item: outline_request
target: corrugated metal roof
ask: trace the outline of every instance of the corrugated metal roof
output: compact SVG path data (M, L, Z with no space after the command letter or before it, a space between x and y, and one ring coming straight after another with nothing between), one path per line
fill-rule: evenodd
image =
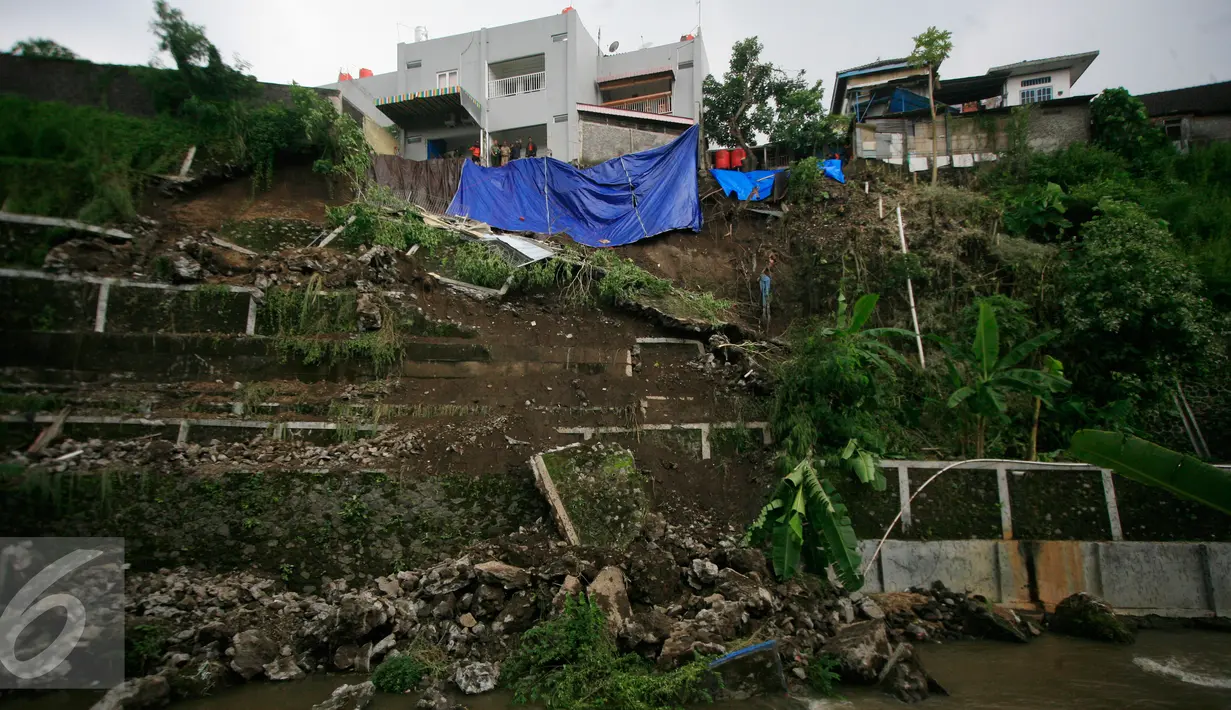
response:
M895 59L879 60L863 65L839 71L837 76L848 76L854 73L880 69L896 68L900 65L904 66L908 64L910 58L897 58Z
M1159 116L1175 114L1191 114L1205 115L1231 113L1231 81L1228 81L1146 94L1142 94L1137 97L1144 103L1150 116Z
M691 118L622 109L578 103L577 111L645 120L654 120L681 125L692 125L696 122Z
M600 77L596 79L596 83L600 84L618 80L658 74L668 73L675 74L671 66L636 70Z

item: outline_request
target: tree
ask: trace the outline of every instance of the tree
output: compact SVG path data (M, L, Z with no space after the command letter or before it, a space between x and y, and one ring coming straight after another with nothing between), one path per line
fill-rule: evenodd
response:
M772 539L771 561L776 576L783 581L795 576L801 557L813 573L821 573L831 562L844 587L851 591L859 590L863 584L856 538L846 507L831 483L818 476L810 451L780 482L770 500L762 509L747 533L746 542L759 546Z
M789 97L798 92L809 90L801 72L793 76L771 63L761 60L762 45L755 35L734 44L729 68L720 82L711 75L706 77L703 84L704 126L707 135L713 140L726 145L736 145L746 150L750 169L756 169L756 158L749 149L754 144L756 133L772 135L777 121L778 107L784 105ZM802 102L807 98L799 95L798 100ZM819 83L811 90L819 90Z
M788 146L796 153L804 153L812 157L819 149L842 142L847 123L846 116L826 114L824 107L824 87L819 79L809 88L798 89L787 94L776 102L777 116L769 134L771 142Z
M74 52L48 38L30 38L15 43L10 51L12 54L21 56L56 59L73 60L80 58Z
M931 184L937 185L937 142L936 111L934 95L934 84L938 77L938 67L950 54L953 48L950 31L942 31L931 25L924 33L914 37L915 47L909 58L910 63L914 66L928 68L928 96L930 105L932 150L931 163Z
M158 50L170 53L192 96L203 101L234 101L251 93L255 82L238 69L227 65L223 60L216 46L206 38L203 27L187 21L181 10L172 7L164 0L155 0L156 19L151 22L150 29L158 37Z
M1144 104L1122 87L1105 90L1091 102L1092 134L1094 143L1127 159L1139 168L1145 167L1150 157L1167 149L1167 140L1163 131L1151 122Z
M979 316L971 348L966 350L941 337L930 336L948 354L947 367L954 390L947 401L947 406L952 409L962 408L975 420L976 458L984 457L987 424L990 419L1004 416L1007 411L1006 394L1010 391L1019 391L1047 400L1052 393L1066 389L1070 383L1058 374L1060 365L1039 370L1015 367L1028 356L1058 335L1058 331L1046 332L1018 344L1001 357L999 331L994 308L985 300L979 304Z

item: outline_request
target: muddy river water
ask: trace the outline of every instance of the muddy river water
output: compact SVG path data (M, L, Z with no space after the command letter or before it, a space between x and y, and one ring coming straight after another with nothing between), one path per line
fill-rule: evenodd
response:
M922 710L1033 710L1039 708L1086 710L1231 709L1231 634L1208 631L1143 631L1134 646L1120 647L1049 635L1023 646L991 642L966 642L922 646L924 665L952 694L948 697L934 697L917 706ZM336 686L357 680L357 676L317 675L293 684L255 683L223 691L210 698L177 704L173 710L306 710L325 699ZM845 689L844 699L765 697L708 706L720 710L754 709L781 710L841 708L855 710L906 707L894 699L873 690ZM63 692L0 702L6 710L86 710L98 696ZM495 693L458 700L473 710L508 710L515 707L507 695ZM371 710L412 710L414 697L377 695Z

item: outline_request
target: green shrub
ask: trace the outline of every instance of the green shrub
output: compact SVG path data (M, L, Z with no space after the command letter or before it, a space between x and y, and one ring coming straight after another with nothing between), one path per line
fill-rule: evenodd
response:
M523 634L519 644L502 668L501 683L513 691L517 703L542 703L550 710L587 710L593 708L619 708L629 710L663 710L712 699L707 688L714 676L701 658L667 673L655 673L653 667L638 655L618 653L614 640L609 634L603 612L593 600L580 595L567 598L562 614L556 618L541 622Z
M787 197L792 202L803 205L818 203L829 198L829 193L823 190L823 173L816 158L810 157L799 160L791 165L788 181Z
M428 671L427 667L414 657L407 655L401 655L387 658L373 672L371 679L376 689L382 693L401 694L416 688Z
M482 242L462 242L443 260L446 268L460 280L468 283L489 288L501 288L513 272L512 266L499 254Z
M808 684L811 689L825 697L838 697L837 686L840 680L840 676L836 669L840 666L840 659L827 655L821 655L812 659L806 669Z
M662 297L671 291L671 282L654 276L638 266L630 259L613 258L608 264L604 275L598 284L598 294L601 299L610 303L617 303L636 300L638 296Z

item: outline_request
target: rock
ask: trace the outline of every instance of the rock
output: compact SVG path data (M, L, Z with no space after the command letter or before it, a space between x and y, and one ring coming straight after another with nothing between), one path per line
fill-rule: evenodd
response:
M350 644L341 646L335 651L333 659L335 667L341 670L353 669L357 672L369 672L372 653L372 644L368 643L361 646Z
M646 516L643 525L643 533L648 540L655 542L661 539L666 534L667 526L666 521L663 515L656 513L651 513Z
M384 638L373 646L371 650L371 657L374 659L381 656L396 647L397 639L395 634L390 634Z
M1101 641L1125 644L1134 643L1134 635L1115 615L1113 608L1104 601L1086 593L1080 592L1066 598L1059 603L1049 621L1049 629L1058 633Z
M383 319L380 305L373 293L360 293L356 301L356 315L359 329L365 331L375 331L381 329Z
M760 580L765 581L771 579L765 555L759 550L740 547L733 547L725 550L723 554L726 566L744 575L756 575Z
M510 634L523 632L533 626L537 616L537 607L531 595L523 591L512 598L497 615L496 622L500 624L501 632Z
M173 272L173 280L177 283L184 283L200 281L202 276L202 267L194 260L186 255L181 254L176 256L171 260L171 264Z
M670 635L664 643L656 663L660 669L669 670L679 666L683 662L691 660L696 652L705 655L718 655L726 652L726 648L719 643L719 639L701 625L693 621L676 621L672 626Z
M364 710L371 702L375 690L372 681L352 685L344 685L334 690L329 699L322 703L312 706L312 710Z
M279 657L279 647L263 633L255 629L249 629L235 635L232 640L232 648L228 652L231 657L230 667L247 681L264 672L265 665L271 663Z
M837 601L838 610L842 618L842 623L847 624L852 624L855 620L855 613L854 606L850 599L846 598L839 598Z
M445 562L428 569L423 576L421 584L421 590L424 594L433 596L452 593L465 587L474 577L474 570L468 557L458 559Z
M1016 614L1010 610L993 605L981 597L973 597L964 603L962 607L964 632L969 635L987 639L1021 643L1027 643L1032 638Z
M264 668L265 675L272 681L280 681L297 680L305 676L305 672L301 669L293 658L287 656L283 656L271 663L265 665Z
M462 692L468 695L472 695L490 691L495 689L499 676L499 668L495 664L484 662L469 664L461 667L457 670L453 678L454 682Z
M863 597L857 603L858 608L862 615L869 619L876 620L881 620L885 619L885 612L871 598Z
M638 601L654 605L668 605L680 594L680 570L670 553L660 547L649 547L639 543L630 550L629 576L633 594Z
M44 270L61 272L75 270L90 272L96 272L109 265L128 260L121 256L123 249L110 244L102 239L72 239L50 249L45 256L43 266Z
M712 585L717 582L719 569L716 564L707 559L693 559L688 572L688 577L689 585L698 590L702 589L703 587Z
M823 652L838 659L838 672L844 682L856 684L876 684L879 680L880 674L887 664L891 652L884 621L870 620L849 625L842 628L823 645Z
M128 680L112 688L96 703L92 706L91 710L143 710L147 708L161 708L168 704L170 697L170 684L164 675L152 675Z
M556 611L562 610L566 599L571 596L583 593L584 588L579 578L572 575L567 575L560 589L555 596L552 603L553 607Z
M425 710L449 710L452 706L447 696L442 692L440 688L433 686L424 692L417 703L415 707Z
M475 627L478 623L472 613L465 613L459 618L458 623L464 628L469 629Z
M626 626L623 632L622 638L635 648L638 644L647 644L652 646L660 644L670 636L672 626L671 621L664 613L655 609L647 611L635 613L631 621Z
M748 610L754 613L763 615L779 609L780 605L769 590L761 586L751 579L730 568L724 568L719 573L718 591L727 599L743 603Z
M499 584L507 590L522 589L530 585L530 575L524 569L493 560L479 564L474 566L474 571L482 582L489 584Z
M396 597L400 596L402 590L398 580L392 577L381 577L376 580L377 588L384 594L390 597Z
M932 692L948 696L947 691L926 672L912 645L904 642L895 649L880 676L880 686L887 692L892 694L902 702L911 703L927 699Z
M737 638L748 621L748 617L743 603L719 599L711 602L710 608L696 613L695 622L703 626L719 639L727 640Z
M590 596L606 615L608 626L612 633L618 635L625 625L633 616L623 572L617 567L609 566L601 570L587 590Z
M575 545L624 550L639 536L650 505L648 492L631 452L624 448L599 442L591 444L575 444L543 452L530 460L537 487L547 501L557 528L564 540Z

